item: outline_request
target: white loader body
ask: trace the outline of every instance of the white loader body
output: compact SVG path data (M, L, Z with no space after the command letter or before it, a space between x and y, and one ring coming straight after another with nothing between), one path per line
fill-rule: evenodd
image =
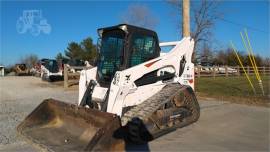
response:
M181 41L160 43L160 47L165 46L174 46L169 52L158 57L148 61L124 70L116 72L109 88L105 88L100 86L96 80L97 66L90 69L82 70L81 72L79 84L79 95L78 104L79 106L82 99L87 88L89 82L92 80L96 81L97 84L94 89L92 95L92 99L101 103L106 101L107 99L108 103L106 112L113 113L122 116L122 109L125 107L134 106L140 104L144 101L158 92L168 83L161 80L154 83L149 84L140 86L136 86L135 81L142 77L146 74L156 70L158 70L157 75L162 75L165 73L174 73L174 78L167 81L174 82L184 85L190 85L194 90L194 65L191 61L194 44L193 38L188 37L184 37ZM184 65L184 69L181 70L180 64L181 60L185 62Z

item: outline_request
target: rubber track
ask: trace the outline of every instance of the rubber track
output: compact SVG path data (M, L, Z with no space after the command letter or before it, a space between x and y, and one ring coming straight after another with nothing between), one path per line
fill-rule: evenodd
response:
M180 84L176 83L172 83L167 85L161 90L157 93L146 100L142 103L136 106L128 111L122 116L121 121L121 122L123 126L127 124L127 122L132 120L132 118L137 117L143 120L147 118L148 118L163 105L171 100L180 90L182 86Z

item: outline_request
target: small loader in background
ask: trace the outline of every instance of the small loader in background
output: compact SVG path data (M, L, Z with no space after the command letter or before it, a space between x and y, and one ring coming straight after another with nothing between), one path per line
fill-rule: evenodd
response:
M30 72L26 65L27 64L15 64L14 69L16 77L17 76L26 76L30 75Z
M41 64L41 79L45 81L51 82L56 81L63 80L63 72L62 65L59 65L56 60L52 59L42 59L40 60Z
M173 42L159 43L157 35L154 31L126 24L121 24L115 26L98 29L98 33L100 37L98 45L99 58L95 67L81 71L79 86L79 99L77 105L70 104L52 99L48 99L42 102L17 128L18 132L34 143L50 151L93 151L124 150L126 141L137 143L145 143L169 132L193 123L197 121L200 115L200 108L193 90L194 84L194 65L191 60L194 45L194 41L189 37L184 37L181 41ZM175 46L167 53L160 57L160 46Z

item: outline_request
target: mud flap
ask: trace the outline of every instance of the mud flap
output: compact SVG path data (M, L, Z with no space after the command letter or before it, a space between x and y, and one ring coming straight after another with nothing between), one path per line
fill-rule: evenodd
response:
M46 99L30 114L26 117L24 121L17 127L17 131L24 137L36 145L37 145L43 149L50 151L119 151L123 151L125 147L125 142L121 139L117 139L113 137L115 131L121 127L120 118L116 115L109 113L99 111L92 109L88 109L83 107L79 107L75 105L62 102L52 99Z

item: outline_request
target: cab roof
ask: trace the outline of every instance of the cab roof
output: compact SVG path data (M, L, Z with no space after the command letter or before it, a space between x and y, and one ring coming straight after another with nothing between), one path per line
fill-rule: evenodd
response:
M124 31L127 35L129 33L133 33L140 32L145 33L149 35L157 36L156 32L148 29L132 25L126 24L119 24L117 25L109 27L101 28L100 28L97 30L100 37L101 37L104 32L106 32L119 29L120 30Z

